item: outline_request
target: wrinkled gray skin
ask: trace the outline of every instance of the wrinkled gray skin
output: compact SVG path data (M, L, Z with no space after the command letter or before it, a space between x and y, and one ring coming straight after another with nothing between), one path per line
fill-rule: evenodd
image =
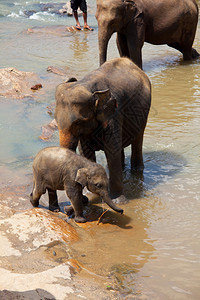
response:
M60 146L76 150L79 141L79 150L82 155L93 161L96 161L95 151L103 150L106 156L109 170L109 182L110 196L116 203L126 201L123 190L122 171L124 164L124 148L130 145L132 146L131 163L132 170L137 171L143 171L144 165L142 151L143 137L151 102L151 87L149 79L143 71L139 68L128 58L118 58L109 61L96 70L87 75L81 80L73 82L66 82L59 85L56 91L56 102L55 117L59 128Z
M109 197L108 192L108 181L106 173L103 167L96 163L92 162L81 156L80 156L66 148L54 147L48 147L50 148L45 148L40 151L35 158L33 164L33 190L30 196L30 200L34 208L38 206L41 195L48 191L49 199L49 209L56 212L60 210L58 203L57 193L56 190L65 190L71 202L72 206L65 209L66 213L71 214L74 209L75 215L75 222L86 222L86 220L83 216L83 204L88 197L82 196L82 189L86 186L88 190L100 196L103 200L106 203L114 210L122 214L124 211L116 206Z
M166 44L180 51L183 55L184 60L190 60L198 57L199 56L198 52L194 49L192 47L195 36L198 19L198 7L195 0L110 0L97 0L97 5L96 16L98 23L98 32L99 50L100 64L102 64L106 61L107 55L107 49L108 43L113 33L117 31L117 44L120 56L125 56L130 58L142 69L142 55L141 50L145 41L146 42L156 45Z

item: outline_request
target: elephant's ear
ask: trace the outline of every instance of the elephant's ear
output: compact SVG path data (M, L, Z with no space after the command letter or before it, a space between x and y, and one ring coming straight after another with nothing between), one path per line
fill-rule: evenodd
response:
M105 89L107 90L99 91L95 91L93 94L93 96L95 100L95 112L97 109L99 105L100 107L102 103L107 101L109 100L111 96L110 91L109 89Z
M93 93L93 96L95 100L95 109L96 119L101 122L105 125L109 118L111 118L113 115L117 106L117 104L116 100L111 94L109 89L102 91L97 91Z
M82 168L78 170L76 176L75 181L82 185L82 187L85 187L87 184L87 179L88 169L86 168Z
M136 4L133 0L126 0L124 1L125 5L125 17L128 22L132 19L138 17L142 12L142 11Z

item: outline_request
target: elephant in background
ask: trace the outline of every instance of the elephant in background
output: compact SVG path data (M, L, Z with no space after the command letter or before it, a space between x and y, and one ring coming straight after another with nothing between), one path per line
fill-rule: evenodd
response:
M103 150L106 156L109 170L109 185L111 198L117 202L121 202L125 201L123 189L122 173L124 162L124 148L132 144L131 166L133 170L142 171L144 167L142 151L143 137L151 102L151 85L147 75L128 58L118 58L109 61L102 65L101 67L85 76L82 80L76 81L75 77L66 82L59 85L56 91L56 99L55 118L57 122L59 131L60 146L69 148L75 151L79 141L79 148L80 154L96 162L95 151Z
M99 49L100 65L106 61L108 43L113 33L117 31L117 44L120 55L128 57L142 69L142 49L144 42L146 42L157 45L165 44L178 50L183 54L183 60L191 60L197 58L200 54L192 47L195 36L198 19L198 7L195 0L97 0L96 18L98 22L98 35Z

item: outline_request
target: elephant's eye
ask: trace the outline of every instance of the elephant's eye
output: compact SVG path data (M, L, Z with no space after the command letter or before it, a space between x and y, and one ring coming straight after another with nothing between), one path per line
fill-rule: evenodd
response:
M102 188L102 184L98 183L97 183L94 185L98 188Z

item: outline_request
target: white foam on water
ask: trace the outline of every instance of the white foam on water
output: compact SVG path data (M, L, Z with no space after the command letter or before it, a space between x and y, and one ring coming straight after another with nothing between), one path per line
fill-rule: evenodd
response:
M55 22L55 14L50 13L46 12L39 12L35 13L28 18L31 19L43 21L46 21L47 18L45 17L48 17L48 21L52 21Z
M20 15L16 13L12 12L12 13L7 16L7 17L14 18L20 18Z

